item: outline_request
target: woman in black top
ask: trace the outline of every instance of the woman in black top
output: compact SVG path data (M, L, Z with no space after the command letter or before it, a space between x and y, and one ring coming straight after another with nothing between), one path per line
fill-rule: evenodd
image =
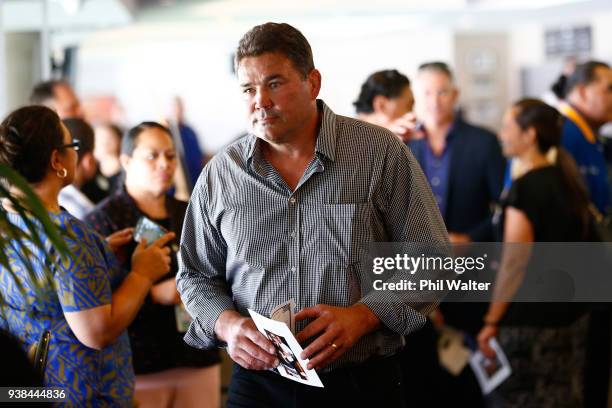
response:
M193 407L218 407L220 403L220 383L219 354L217 350L205 351L192 348L183 341L182 329L176 320L180 314L181 302L176 287L175 277L178 267L176 256L178 245L174 242L171 246L172 261L170 273L160 279L152 289L140 312L128 330L133 354L133 362L136 375L136 389L135 398L138 405L144 407L163 407L170 406ZM177 162L172 138L168 129L154 122L144 122L128 131L123 139L121 160L125 175L125 185L114 194L100 203L86 219L95 229L104 235L136 225L143 215L180 237L187 204L167 194L172 185ZM129 255L135 247L133 243L124 247L125 253L118 255L124 267L129 268Z
M520 287L529 261L529 245L506 245L496 280L496 301L491 303L478 339L480 349L490 358L496 354L489 345L491 337L497 337L512 366L513 375L496 390L503 406L538 407L583 407L582 384L587 319L580 311L569 317L567 310L573 310L570 304L512 303L498 299L511 299ZM575 163L560 145L561 139L562 117L555 109L538 100L523 99L513 105L505 114L501 131L499 135L505 155L519 161L525 173L514 180L503 202L503 216L499 225L505 243L558 242L587 241L592 238L588 196L579 176Z

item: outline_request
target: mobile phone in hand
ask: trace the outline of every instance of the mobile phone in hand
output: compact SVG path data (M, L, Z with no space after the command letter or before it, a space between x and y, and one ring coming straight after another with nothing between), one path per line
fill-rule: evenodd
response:
M134 235L134 239L136 242L140 242L142 238L146 238L147 246L149 245L167 233L167 230L161 226L145 216L142 216L138 221L135 228Z

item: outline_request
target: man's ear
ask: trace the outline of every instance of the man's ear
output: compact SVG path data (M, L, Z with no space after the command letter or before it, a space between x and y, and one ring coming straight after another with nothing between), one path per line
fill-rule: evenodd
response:
M454 105L456 106L459 100L460 92L458 88L457 87L453 87L452 93L453 91Z
M307 79L309 83L311 90L311 97L312 99L316 99L320 92L322 79L321 74L317 69L313 69L308 75Z

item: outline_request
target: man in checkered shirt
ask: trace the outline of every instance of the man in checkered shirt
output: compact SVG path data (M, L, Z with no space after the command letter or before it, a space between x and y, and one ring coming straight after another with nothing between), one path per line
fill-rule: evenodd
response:
M314 66L310 44L298 30L286 24L267 23L250 29L241 39L235 56L236 70L252 131L214 157L199 176L186 215L181 243L181 265L177 280L182 299L193 320L184 340L196 348L226 347L234 365L227 406L295 407L337 404L403 406L401 375L395 354L403 345L402 337L422 327L431 304L421 302L419 309L394 292L372 291L371 276L362 271L370 242L416 242L435 245L448 243L445 227L423 173L405 145L385 129L335 114L317 97L321 86L321 74ZM253 309L266 317L276 305L293 298L297 306L297 339L306 347L301 358L310 358L308 367L317 369L326 388L314 388L290 381L267 370L279 364L272 343L257 330L246 309Z

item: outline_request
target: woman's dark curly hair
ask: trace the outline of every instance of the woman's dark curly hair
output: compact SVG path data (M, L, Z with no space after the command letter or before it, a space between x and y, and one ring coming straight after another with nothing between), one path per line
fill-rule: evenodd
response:
M373 113L373 101L376 96L381 95L389 99L397 97L401 94L405 87L410 86L410 82L407 77L396 70L381 70L370 75L362 86L358 99L353 103L357 113Z

